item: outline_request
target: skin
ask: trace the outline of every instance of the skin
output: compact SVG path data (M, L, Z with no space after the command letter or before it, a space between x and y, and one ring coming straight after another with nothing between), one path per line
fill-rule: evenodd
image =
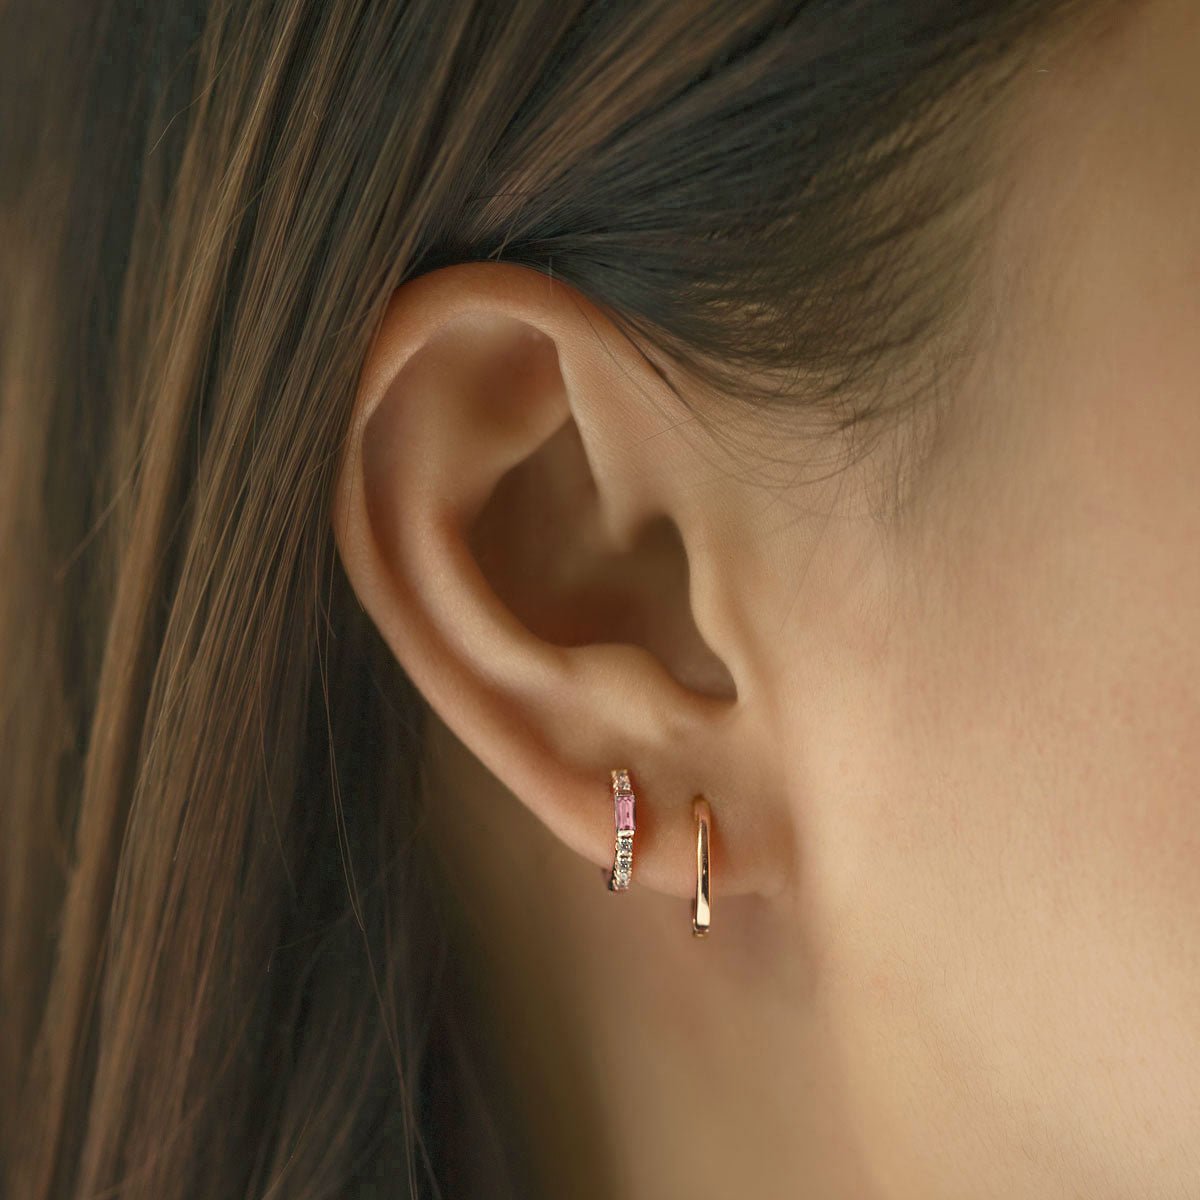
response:
M1001 203L977 284L986 320L968 369L945 401L902 506L882 511L878 499L907 443L898 437L831 477L837 448L745 417L714 432L694 419L587 298L517 266L452 266L399 290L365 366L333 517L342 559L363 604L432 707L427 793L431 831L457 895L536 1165L552 1196L953 1199L1074 1197L1170 1200L1200 1195L1200 164L1200 8L1167 1L1140 5L1104 46L1047 59L1016 101L995 194ZM631 767L640 801L633 889L615 897L602 884L613 850L608 770ZM708 795L715 819L713 933L703 941L689 934L694 867L690 798Z

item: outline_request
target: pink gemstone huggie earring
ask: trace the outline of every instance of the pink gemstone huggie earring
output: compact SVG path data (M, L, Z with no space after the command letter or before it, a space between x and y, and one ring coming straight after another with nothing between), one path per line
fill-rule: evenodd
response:
M636 799L632 789L628 769L614 769L611 773L611 780L616 834L614 863L608 885L610 891L628 891L632 870L632 857L635 826L635 807Z

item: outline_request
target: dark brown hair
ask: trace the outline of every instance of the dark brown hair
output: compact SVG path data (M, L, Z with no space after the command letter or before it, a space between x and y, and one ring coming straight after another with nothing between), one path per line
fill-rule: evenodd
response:
M1050 18L1075 7L1038 0L747 0L737 3L559 0L110 0L52 4L12 0L0 10L0 404L0 1128L3 1192L13 1200L465 1194L458 1168L482 1144L488 1109L473 1078L480 1069L433 868L420 837L421 704L345 584L331 538L332 482L360 365L391 291L423 271L468 260L503 259L555 275L599 303L663 370L689 370L737 400L854 423L895 415L896 378L955 323L978 234L968 201L986 174L987 127Z

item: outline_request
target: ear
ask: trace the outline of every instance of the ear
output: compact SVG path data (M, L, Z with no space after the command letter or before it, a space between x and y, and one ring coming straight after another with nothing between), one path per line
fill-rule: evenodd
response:
M366 361L340 466L333 518L340 559L362 604L410 677L445 724L558 838L599 867L611 866L614 840L610 769L630 767L639 799L634 883L686 898L695 886L694 795L702 792L713 806L713 873L719 895L776 890L786 865L785 809L745 615L739 614L733 546L744 537L697 423L661 374L599 310L571 287L515 264L476 262L439 269L407 283L395 293Z

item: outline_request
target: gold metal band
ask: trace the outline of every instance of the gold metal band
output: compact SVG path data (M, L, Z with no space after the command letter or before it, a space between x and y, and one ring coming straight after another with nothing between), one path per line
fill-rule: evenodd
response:
M711 921L711 882L710 853L711 809L706 799L699 794L693 800L693 810L697 824L696 857L696 891L692 906L692 922L693 934L698 937L707 936Z

